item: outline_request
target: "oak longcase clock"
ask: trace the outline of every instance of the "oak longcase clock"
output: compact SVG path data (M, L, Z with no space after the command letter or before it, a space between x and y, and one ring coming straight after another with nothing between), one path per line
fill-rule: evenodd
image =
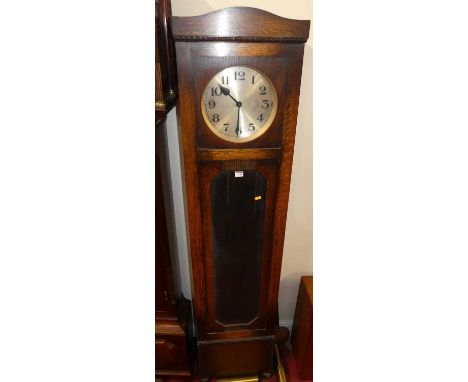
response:
M296 124L304 45L308 37L309 21L291 20L255 8L228 8L201 16L189 17L173 17L172 24L176 48L179 91L179 110L190 248L194 314L196 323L199 372L201 379L250 375L268 376L271 372L278 319L277 304Z

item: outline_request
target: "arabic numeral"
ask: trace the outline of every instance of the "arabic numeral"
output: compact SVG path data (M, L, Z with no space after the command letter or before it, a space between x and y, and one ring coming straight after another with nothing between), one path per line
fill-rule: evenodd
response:
M266 95L266 86L263 85L259 87L260 93L258 94L262 95Z
M211 95L212 97L216 96L220 96L222 95L222 91L220 87L212 87L211 90Z
M258 121L263 121L264 117L263 118L263 113L261 113L257 118Z
M265 109L264 110L269 108L271 106L270 103L272 101L266 100L261 101L263 102L261 107L263 108L261 109Z
M229 123L225 123L223 126L224 128L224 130L226 133L229 127Z
M235 80L245 80L245 72L243 71L239 71L235 72Z
M220 118L219 120L219 114L213 114L212 119L213 122L219 122Z
M249 123L248 130L250 131L254 131L255 129L254 123Z

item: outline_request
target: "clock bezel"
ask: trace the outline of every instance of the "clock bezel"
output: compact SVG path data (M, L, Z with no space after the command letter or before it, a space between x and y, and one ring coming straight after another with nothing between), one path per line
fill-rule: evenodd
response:
M275 85L268 75L263 71L251 65L240 64L236 65L227 66L217 72L211 77L203 88L200 99L200 106L204 122L210 131L219 138L225 141L233 143L244 143L253 141L257 139L267 132L273 124L278 110L278 94ZM257 72L262 76L272 90L273 100L272 110L268 119L260 130L256 133L244 138L237 138L226 135L221 132L209 122L209 118L205 110L205 99L204 95L213 79L226 69L235 68L243 68L248 68Z

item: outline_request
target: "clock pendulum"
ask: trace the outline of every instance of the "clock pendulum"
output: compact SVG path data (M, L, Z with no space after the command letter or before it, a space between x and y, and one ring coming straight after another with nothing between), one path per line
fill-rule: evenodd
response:
M271 375L275 342L278 338L278 295L292 164L304 45L308 37L310 22L283 18L259 9L234 7L195 17L172 17L172 26L176 47L179 93L180 130L191 263L192 294L197 336L198 369L201 380L256 375L265 377Z

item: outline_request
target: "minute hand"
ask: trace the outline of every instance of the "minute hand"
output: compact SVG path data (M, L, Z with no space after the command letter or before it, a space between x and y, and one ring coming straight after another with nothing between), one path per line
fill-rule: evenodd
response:
M241 107L242 105L242 103L236 100L230 93L230 89L222 86L223 85L219 85L219 86L221 90L223 95L229 96L236 104L236 106Z
M237 120L237 125L235 131L238 137L239 136L240 136L242 132L239 125L240 121L240 107L238 107Z

